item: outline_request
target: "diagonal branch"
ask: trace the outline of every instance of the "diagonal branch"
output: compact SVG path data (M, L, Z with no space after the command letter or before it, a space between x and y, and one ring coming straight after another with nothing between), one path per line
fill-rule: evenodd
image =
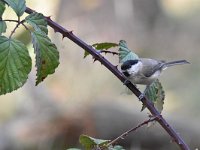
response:
M95 59L99 61L117 77L120 81L124 83L126 80L126 79L120 71L106 59L98 52L96 50L86 43L73 34L72 31L70 31L66 29L60 25L53 21L48 17L46 17L48 24L51 27L57 32L61 33L63 37L66 37L85 50L92 55ZM183 140L180 136L180 135L176 133L176 132L171 125L169 125L165 119L160 114L153 105L153 103L146 98L142 96L141 101L149 110L154 117L157 117L157 119L156 119L159 123L167 132L182 150L189 150L189 148L188 146ZM129 81L126 85L138 98L141 97L142 93L130 82ZM30 14L34 12L33 10L27 7L26 9L26 13Z

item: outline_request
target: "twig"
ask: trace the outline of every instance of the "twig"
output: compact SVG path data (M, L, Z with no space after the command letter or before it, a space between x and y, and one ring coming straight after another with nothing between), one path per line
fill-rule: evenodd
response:
M150 122L155 121L157 117L153 117L149 118L148 120L146 120L135 127L132 128L122 134L107 144L107 147L109 147L109 146L114 144L121 139L123 139L127 136L132 132L137 130L139 128L149 123Z
M89 53L102 64L114 74L120 81L124 83L126 81L126 77L113 65L105 58L93 48L80 39L71 32L66 29L60 25L53 21L48 17L46 17L46 19L48 23L49 26L53 28L55 32L57 32L61 33L63 37L67 37L68 38L76 44L85 50ZM157 120L159 123L167 132L173 139L182 150L189 150L189 148L188 146L180 136L180 135L176 133L176 132L167 122L160 114L154 106L152 102L145 97L144 96L141 100L141 101L149 110L153 116L159 116ZM126 85L138 98L140 97L142 93L130 82L131 83L126 84ZM26 10L26 12L30 14L34 12L33 10L27 7Z
M25 26L24 23L25 20L20 21L20 18L18 18L18 21L14 21L18 23L17 24L11 33L9 37L10 39L15 32L18 27L22 24L24 26ZM26 29L27 29L27 28L26 27Z
M29 28L23 23L25 22L20 23L22 24L22 27L23 25L25 29L30 32Z
M1 21L10 22L14 22L18 23L18 20L6 19L7 20L3 20Z
M98 52L103 53L107 54L107 53L115 55L119 55L119 53L106 50L101 50Z

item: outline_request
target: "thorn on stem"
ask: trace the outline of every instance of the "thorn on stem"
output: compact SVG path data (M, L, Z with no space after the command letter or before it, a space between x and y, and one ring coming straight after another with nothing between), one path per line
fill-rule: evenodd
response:
M67 33L72 34L73 34L73 30L72 30Z
M94 60L93 63L96 61L98 61L96 60L98 59L93 57Z
M62 40L66 37L68 37L64 34L62 34Z
M118 69L118 65L117 65L113 67L117 68L115 69Z
M47 16L45 17L49 20L51 20L51 16Z
M58 31L55 27L54 30L55 33L58 32Z

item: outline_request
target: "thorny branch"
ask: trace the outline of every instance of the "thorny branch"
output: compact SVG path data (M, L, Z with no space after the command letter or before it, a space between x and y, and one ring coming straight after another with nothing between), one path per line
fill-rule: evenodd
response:
M20 25L22 24L25 28L27 30L29 29L25 26L24 22L25 20L20 21L20 18L18 18L18 22L17 20L4 20L6 21L17 22L17 25L15 27L11 33L9 37L10 39Z
M53 28L55 32L58 32L62 34L63 38L66 37L85 50L92 55L95 59L99 61L117 77L120 81L124 83L126 80L126 79L120 71L112 64L106 59L98 52L96 50L86 43L73 34L72 31L69 31L57 23L51 20L50 17L46 17L46 19L48 23L49 26ZM166 131L172 138L173 142L174 140L180 148L180 149L185 150L190 150L188 146L183 140L180 136L180 135L176 133L176 132L171 125L168 124L168 123L156 109L151 101L146 98L147 97L143 97L142 96L141 101L149 110L154 117L158 116L158 118L156 118L156 120ZM142 93L130 82L125 85L139 98L140 97ZM26 9L26 13L30 14L34 12L33 10L27 7Z
M115 55L119 55L119 53L106 50L100 50L100 53L110 54Z
M155 121L158 116L156 117L151 117L147 120L146 120L135 127L132 128L122 134L110 142L109 142L107 146L113 145L114 144L121 139L123 139L127 136L132 132L137 130L139 128L143 126L148 124L150 122Z

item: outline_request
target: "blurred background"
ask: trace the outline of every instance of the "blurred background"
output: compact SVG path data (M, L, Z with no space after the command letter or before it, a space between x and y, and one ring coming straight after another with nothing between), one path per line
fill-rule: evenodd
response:
M134 95L128 95L124 94L125 87L114 75L98 62L93 63L91 55L83 60L84 52L82 49L66 38L62 39L62 36L49 28L52 41L56 43L60 53L60 64L55 73L44 80L45 81L35 88L35 79L36 69L33 67L27 83L21 88L9 94L0 96L0 150L62 150L72 147L80 147L78 139L80 134L86 134L97 138L108 139L113 139L125 131L147 119L149 114L147 110L140 112L142 105ZM41 1L37 0L33 1L27 0L27 6L52 18L65 28L70 30L88 44L92 44L100 42L113 42L117 43L122 39L127 41L129 48L135 51L139 56L165 60L187 59L191 64L189 65L173 67L164 72L160 80L166 93L163 115L166 119L184 139L191 149L196 149L200 148L200 129L199 125L200 121L200 105L199 96L200 80L199 76L200 72L200 50L200 0L128 0L124 1L110 0L45 0ZM125 140L121 140L118 144L123 145L126 149L137 150L174 150L179 149L166 132L157 124L153 126L140 128L138 131L131 134ZM21 27L16 33L16 38L21 40L28 45L32 58L35 58L29 36ZM118 65L118 56L106 55L105 57L109 59L113 64ZM9 7L2 18L15 18L14 14ZM15 26L9 25L10 31Z

